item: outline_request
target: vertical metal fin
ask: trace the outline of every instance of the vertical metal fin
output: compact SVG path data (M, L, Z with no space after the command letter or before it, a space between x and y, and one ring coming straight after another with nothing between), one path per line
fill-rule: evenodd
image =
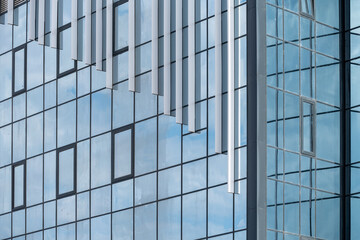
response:
M102 26L102 0L96 0L96 69L101 71L102 69Z
M152 92L153 94L157 94L159 93L158 82L158 58L159 60L158 53L158 4L158 0L152 0Z
M58 0L52 0L51 11L51 25L50 42L50 47L55 48L57 48L57 29L58 21L57 23L58 17Z
M234 84L234 0L228 0L227 5L228 3L228 11L227 15L228 19L228 80L228 121L228 180L228 192L233 193L235 192L234 182L235 178L234 173L235 175L235 153L234 149L235 145L235 139L234 134L235 130L234 115L235 111Z
M85 32L84 55L84 63L88 65L92 64L91 63L91 20L91 0L86 0L84 1L85 17Z
M78 8L77 4L77 0L72 0L71 13L71 57L73 60L77 60L78 57L77 52L78 51L77 46L78 46L77 37L78 28L77 21L77 12Z
M135 80L135 0L129 0L129 50L129 67L128 71L129 77L129 90L134 92L136 91Z
M34 0L30 0L29 3L29 20L28 24L29 28L28 30L29 40L35 40L35 19L36 1Z
M221 0L215 0L215 153L222 153L222 47L221 30L222 32L221 25Z
M14 0L8 0L8 24L9 24L13 25L14 23Z
M39 7L38 24L38 43L42 45L44 45L44 39L45 41L44 34L45 28L44 24L45 24L44 20L45 10L45 0L39 0Z
M106 15L106 88L112 89L113 81L113 0L107 0Z
M182 41L182 35L183 37L182 30L182 1L178 0L177 2L176 0L176 122L181 124L183 121L182 113L183 109L182 92L183 88L182 77L182 73L183 69L182 64L182 50L183 52L182 46L183 42Z
M171 19L170 15L171 9L171 1L164 1L164 114L166 115L170 115L171 101L171 54L170 56L171 50L171 25L170 23Z
M188 130L191 132L195 132L195 105L196 98L195 93L195 37L195 0L189 0L188 3Z

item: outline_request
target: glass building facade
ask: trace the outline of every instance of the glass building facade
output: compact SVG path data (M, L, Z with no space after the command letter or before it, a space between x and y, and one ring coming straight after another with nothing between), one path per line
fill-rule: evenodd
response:
M0 240L182 240L203 239L226 240L337 240L360 239L360 208L359 167L360 99L357 95L360 52L360 4L357 0L16 0L0 1Z

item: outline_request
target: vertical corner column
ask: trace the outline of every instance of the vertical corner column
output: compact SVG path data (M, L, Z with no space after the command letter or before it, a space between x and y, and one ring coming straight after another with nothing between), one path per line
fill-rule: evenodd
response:
M164 114L166 115L170 115L171 101L171 54L170 56L171 48L171 37L170 39L171 33L171 24L170 26L171 19L170 15L171 9L171 1L164 1Z
M8 24L9 24L13 25L14 23L14 0L8 0Z
M188 130L191 132L195 132L196 128L195 119L195 103L196 99L195 92L195 40L195 0L189 0L188 3Z
M36 1L34 0L30 0L29 3L29 20L28 24L29 28L28 30L29 40L35 40L35 17L36 5Z
M158 58L159 60L158 53L158 4L158 0L152 0L152 94L159 94L158 79Z
M221 34L222 30L221 25L222 25L221 20L222 9L221 8L221 0L215 0L215 153L222 153L222 41Z
M88 65L91 65L91 56L92 58L91 49L91 18L92 16L91 11L92 7L91 4L91 0L86 0L85 2L84 0L85 22L85 27L84 25L85 33L84 52L84 63Z
M183 35L182 22L182 1L176 1L176 122L181 124L182 122L183 124L183 115L182 117L183 110L183 106L182 91L183 89L182 70L183 72L182 59L183 44L182 39Z
M235 144L235 135L234 137L235 129L235 124L234 120L235 110L235 103L234 90L235 86L234 79L235 81L234 74L234 50L235 52L234 45L234 0L227 0L228 11L227 15L228 31L228 76L227 82L228 88L228 120L227 118L228 124L228 192L233 193L235 192L234 182L235 178L235 150L234 152Z
M102 39L102 35L103 37L102 30L102 0L96 0L96 70L102 71L102 44L103 46Z
M73 0L72 2L71 11L71 57L73 60L77 60L78 56L77 51L78 51L77 46L78 46L77 37L78 28L77 15L78 6L77 4L77 0Z
M38 42L40 45L44 45L45 39L44 34L45 36L44 30L45 32L45 24L44 20L45 10L45 0L39 0L39 6L38 23Z
M129 0L129 50L129 67L128 71L129 77L129 91L135 92L136 91L135 80L135 33L135 0Z
M58 17L58 0L52 0L51 11L51 24L50 41L50 47L55 48L57 48L57 39Z
M106 88L111 89L112 89L113 83L113 0L107 0L106 13Z

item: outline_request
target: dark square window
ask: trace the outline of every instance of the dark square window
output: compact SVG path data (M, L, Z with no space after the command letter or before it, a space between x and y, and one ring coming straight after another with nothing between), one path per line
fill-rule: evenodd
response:
M74 194L76 190L76 148L75 144L72 144L61 148L57 150L57 169L56 174L57 184L56 188L57 192L57 198L68 196Z
M25 188L26 182L25 173L26 171L25 166L25 161L21 161L14 164L12 168L12 207L14 211L17 210L21 209L25 207L26 197L26 186Z
M133 125L129 125L124 127L117 129L112 132L112 181L115 182L121 181L133 177L134 171L134 147L133 140L134 142L133 129Z

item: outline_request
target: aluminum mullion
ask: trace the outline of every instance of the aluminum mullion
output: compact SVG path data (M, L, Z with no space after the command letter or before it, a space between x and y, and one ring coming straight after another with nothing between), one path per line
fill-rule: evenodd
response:
M84 22L85 20L84 26L85 32L84 41L85 39L84 48L84 63L88 65L92 64L91 63L91 20L91 0L86 0L84 3L85 18Z
M171 50L171 27L170 23L171 19L170 17L171 7L171 1L164 1L164 114L166 115L170 115L171 101L171 58L170 54Z
M191 132L195 132L195 95L195 0L189 0L188 3L188 130Z
M45 25L44 19L45 11L45 0L39 0L39 6L38 23L38 43L42 45L44 45L45 37L44 39L45 32L44 34L45 29L44 25Z
M55 48L57 48L57 28L58 22L57 24L58 16L58 0L52 0L51 11L51 24L50 41L50 47Z
M106 15L106 88L112 89L113 81L113 0L107 0Z
M78 43L77 34L78 30L77 11L78 9L77 0L73 0L72 2L71 11L71 57L73 60L77 60L78 56L77 51L78 51L77 46L78 48Z
M222 32L221 23L221 15L222 11L221 6L221 0L215 0L215 153L222 153L222 47L221 30Z
M102 0L96 0L96 70L102 70L102 27Z
M29 40L35 40L35 19L36 1L34 0L30 0L29 3L29 20L28 24L29 28L28 30Z
M177 0L179 1L176 1L176 122L181 124L183 121L182 113L183 111L183 104L182 91L183 91L182 74L183 69L182 62L182 54L183 48L182 43L183 45L182 39L183 35L182 22L182 1Z
M158 51L159 53L158 46L158 16L158 0L152 0L152 93L157 95L159 93L158 80L158 58L159 60Z
M8 0L8 24L9 24L13 25L14 23L14 0Z
M235 81L234 74L234 29L234 0L228 0L227 3L228 7L228 11L227 15L228 19L227 23L228 25L228 80L227 78L228 84L228 120L227 118L228 124L228 184L228 192L233 193L235 192L234 182L235 178L235 153L234 149L235 145L235 135L234 137L235 127L234 117L235 113L235 103L234 90L235 86L234 79Z
M128 66L129 66L128 72L129 76L129 91L131 91L135 92L136 88L135 83L135 36L135 0L129 0L129 43L128 41L129 47L129 62Z

